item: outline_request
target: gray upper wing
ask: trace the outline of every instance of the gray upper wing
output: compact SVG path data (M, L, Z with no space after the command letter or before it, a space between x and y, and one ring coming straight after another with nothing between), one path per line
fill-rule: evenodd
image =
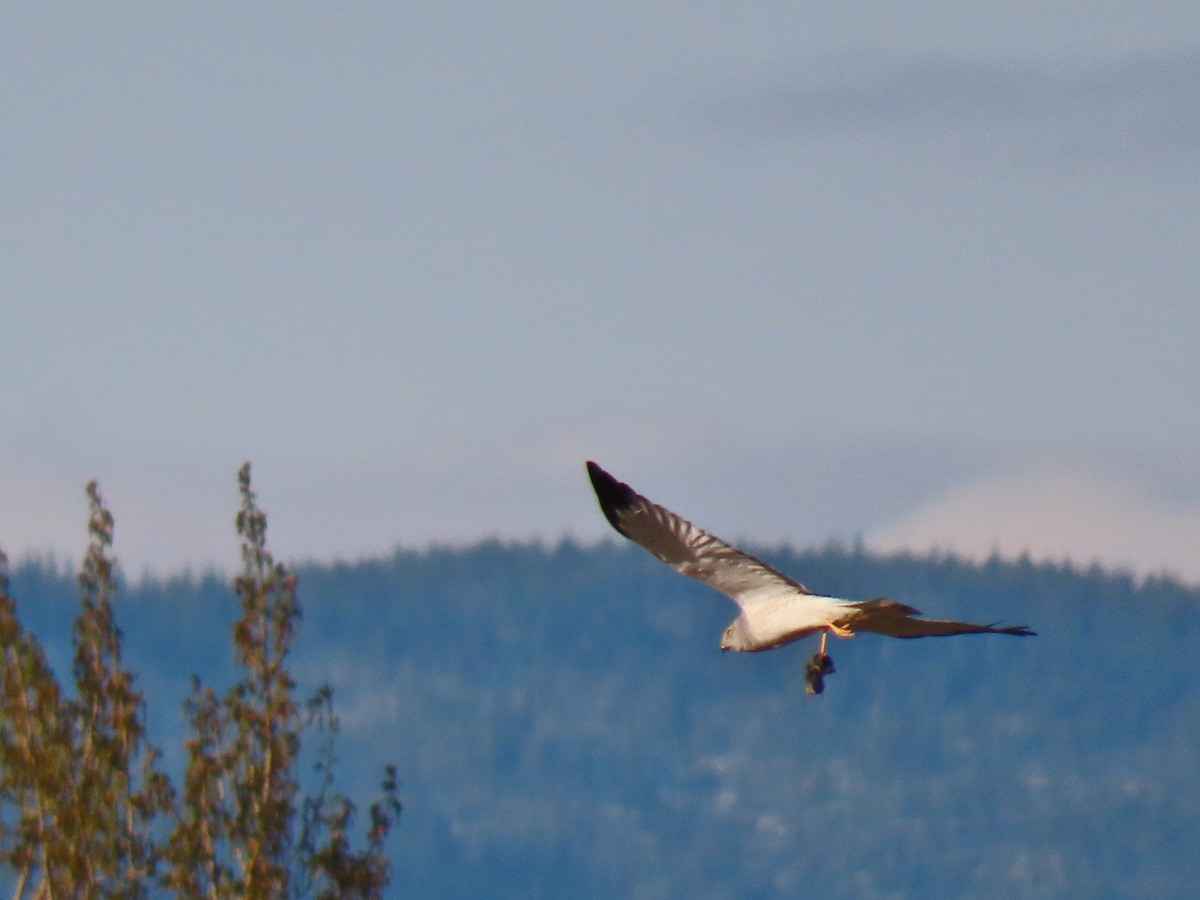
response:
M787 596L812 594L804 586L765 563L727 543L640 495L626 484L618 481L594 462L588 461L587 469L602 511L615 530L644 547L661 560L679 571L720 591L744 607Z

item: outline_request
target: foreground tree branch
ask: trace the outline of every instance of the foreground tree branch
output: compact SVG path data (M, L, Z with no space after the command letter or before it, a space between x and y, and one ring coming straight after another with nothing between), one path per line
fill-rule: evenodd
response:
M112 554L113 520L94 481L88 485L89 545L79 574L80 610L72 628L74 696L65 696L36 639L24 631L9 593L5 558L0 551L0 647L3 653L0 687L0 864L13 872L14 897L144 897L166 891L182 897L237 898L316 897L380 897L390 878L384 843L401 812L395 769L388 766L360 850L353 850L347 832L357 810L347 798L332 791L333 741L337 729L330 690L323 688L300 710L287 660L301 620L295 577L273 559L266 542L266 514L257 506L247 462L239 471L240 508L235 521L241 541L242 570L233 582L241 610L232 630L237 670L233 685L221 696L195 678L184 708L190 727L181 792L157 768L161 753L147 741L144 698L121 658L122 635L114 620L117 561ZM320 737L317 791L303 797L297 768L303 730L312 726Z

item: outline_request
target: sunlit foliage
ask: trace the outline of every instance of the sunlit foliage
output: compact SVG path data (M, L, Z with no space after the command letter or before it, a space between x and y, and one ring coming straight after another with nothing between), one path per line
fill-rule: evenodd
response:
M258 507L247 463L238 474L241 503L236 519L243 567L233 583L241 608L232 630L236 672L233 685L222 695L196 678L184 708L189 724L182 789L178 792L160 768L160 752L146 738L144 698L122 660L122 635L115 622L116 560L112 553L113 519L94 482L88 485L89 545L79 573L80 607L72 628L74 692L64 691L37 640L22 625L8 587L6 561L0 552L0 639L3 649L3 687L0 710L0 861L13 873L13 897L143 897L168 892L187 897L379 897L390 878L384 842L401 811L395 767L385 769L380 799L371 806L361 849L355 849L349 836L356 805L333 790L333 740L338 728L330 691L323 687L308 702L298 702L289 657L301 618L296 579L266 548L266 514ZM312 725L319 738L316 791L305 797L298 769L302 734Z

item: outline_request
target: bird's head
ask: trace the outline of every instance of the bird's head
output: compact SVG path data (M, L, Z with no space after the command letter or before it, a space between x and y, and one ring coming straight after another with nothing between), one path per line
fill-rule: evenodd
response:
M725 629L720 642L721 651L736 650L741 651L746 649L748 645L747 636L743 627L744 623L740 616Z

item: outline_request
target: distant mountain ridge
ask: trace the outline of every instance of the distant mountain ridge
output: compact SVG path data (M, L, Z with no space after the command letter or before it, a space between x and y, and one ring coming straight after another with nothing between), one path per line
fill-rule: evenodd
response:
M487 542L460 549L401 550L383 559L294 566L305 615L294 668L309 688L328 680L344 724L338 750L347 791L364 796L384 760L397 761L407 808L395 838L395 896L773 897L809 890L828 896L1061 896L1068 893L1182 897L1200 880L1200 627L1200 590L1173 581L1021 560L972 563L950 556L875 556L853 547L753 550L814 589L847 597L892 596L934 615L1028 624L1041 635L1025 642L974 636L904 642L867 635L829 645L837 667L822 698L804 698L805 643L764 655L721 655L716 644L733 608L723 597L671 572L635 546L563 542L552 546ZM150 698L151 729L169 755L190 673L212 680L226 665L234 600L224 579L192 576L130 585L116 600L127 658ZM15 565L10 586L25 624L39 636L60 673L69 662L69 623L77 597L73 576L46 562Z

